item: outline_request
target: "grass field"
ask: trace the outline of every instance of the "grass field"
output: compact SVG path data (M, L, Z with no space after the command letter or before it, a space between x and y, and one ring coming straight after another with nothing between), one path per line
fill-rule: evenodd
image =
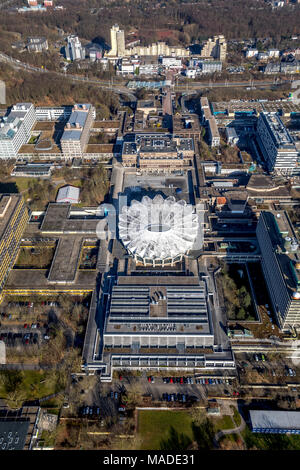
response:
M232 420L231 416L224 415L226 416L211 418L211 421L214 427L215 432L217 432L220 430L225 430L234 428L235 426Z
M246 446L248 450L287 450L300 450L300 435L282 434L276 434L252 433L248 426L244 430L241 434L245 441Z
M0 398L7 399L12 402L24 401L38 399L52 394L58 392L58 386L55 375L49 372L37 371L0 371Z
M165 411L167 410L155 411L146 410L144 411L139 411L138 416L138 433L141 439L141 450L160 450L161 441L169 438L171 428L173 427L178 433L182 433L192 440L193 440L192 424L192 418L189 413L182 411Z

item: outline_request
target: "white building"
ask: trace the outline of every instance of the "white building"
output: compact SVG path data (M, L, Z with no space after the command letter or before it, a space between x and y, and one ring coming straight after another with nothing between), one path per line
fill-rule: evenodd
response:
M197 70L195 69L191 69L189 68L188 70L187 68L185 73L188 78L192 78L193 79L195 78L197 74Z
M182 60L181 58L173 57L162 57L162 65L166 67L175 68L181 68L182 64Z
M36 110L36 117L37 121L52 121L63 120L67 118L71 115L72 110L72 106L65 106L63 107L37 107Z
M159 68L158 64L144 64L139 66L139 75L156 75L158 72L158 68Z
M66 59L72 61L77 60L81 60L85 58L85 48L83 47L82 46L80 41L78 37L74 35L72 35L67 37L67 46L65 46L65 55Z
M12 108L8 115L0 119L0 158L5 159L16 158L19 150L23 144L25 144L30 136L30 132L36 121L36 115L34 105L31 103L18 103L12 107Z
M65 127L61 140L61 147L64 157L69 159L76 157L82 157L86 146L88 142L92 123L95 118L95 110L91 104L75 104L72 110L72 112Z
M298 152L292 137L284 125L277 113L273 112L262 112L259 117L257 127L258 141L266 163L268 171L274 171L287 174L292 172L296 168L297 162Z
M235 145L237 144L239 139L236 132L235 128L231 127L226 127L225 131L227 140L227 143L231 145Z
M57 204L58 203L66 203L75 204L79 203L80 188L68 185L63 187L59 189L56 199Z
M257 56L258 54L258 49L254 48L251 48L247 50L245 56L246 54L246 58L252 58Z
M270 49L269 48L268 53L269 58L279 58L280 54L280 51L277 49Z

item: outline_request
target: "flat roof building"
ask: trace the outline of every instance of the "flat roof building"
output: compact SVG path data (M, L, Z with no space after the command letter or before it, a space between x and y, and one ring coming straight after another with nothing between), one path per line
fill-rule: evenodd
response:
M95 116L95 110L91 104L75 104L72 110L72 112L65 126L61 139L61 146L64 157L68 159L76 157L82 157L89 140L91 126Z
M269 212L263 211L260 216L256 232L261 252L262 262L262 266L271 301L277 317L278 324L282 330L287 330L300 325L300 266L299 247L296 234L287 213L284 211Z
M251 410L249 411L251 422L252 432L257 433L263 433L286 434L300 434L300 411L293 411L261 410Z
M1 292L10 270L13 266L17 256L20 242L29 217L27 208L21 195L13 194L2 194L0 197L0 292Z
M18 103L12 107L8 114L0 119L0 158L5 159L16 158L19 150L23 144L25 144L30 136L30 133L36 121L36 115L34 105L31 103Z
M38 434L38 429L40 414L40 406L23 406L22 408L15 410L11 410L6 407L0 407L0 450L31 450L35 444Z
M151 134L140 135L136 134L135 142L124 142L123 146L122 157L123 166L128 167L135 167L145 172L155 172L159 171L166 172L171 172L189 167L194 156L194 142L192 138L173 137L170 135L155 135Z
M273 171L286 174L292 174L297 165L298 152L292 137L284 125L279 116L276 112L262 112L259 117L257 125L257 140L264 157L268 171L272 172Z

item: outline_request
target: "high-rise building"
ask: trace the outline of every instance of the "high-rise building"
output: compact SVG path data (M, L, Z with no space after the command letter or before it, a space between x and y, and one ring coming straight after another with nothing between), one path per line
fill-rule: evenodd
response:
M65 56L67 60L71 60L72 61L77 60L81 60L85 58L85 48L83 47L82 46L80 41L78 37L74 35L70 35L72 36L68 36L67 41L68 42L66 46L65 47Z
M260 216L257 228L257 238L261 251L263 272L268 289L272 305L277 318L278 326L284 330L288 330L292 327L300 325L300 266L299 247L296 234L289 218L285 211L268 212L263 211Z
M18 103L13 106L7 116L0 119L0 158L5 159L16 158L19 150L22 145L25 144L30 136L30 132L36 121L36 115L34 105L31 103Z
M125 37L124 30L120 30L118 25L116 24L111 28L110 32L111 36L111 49L109 53L110 56L114 56L121 57L125 55Z
M201 57L205 57L208 58L208 57L217 59L221 61L225 61L226 60L227 48L227 44L225 39L223 35L218 35L220 36L214 36L213 38L209 38L204 44L201 51Z
M279 116L276 112L261 112L257 124L257 140L265 160L268 171L274 171L280 173L288 174L293 173L297 165L298 152L292 137L284 125Z
M18 194L2 194L0 197L0 293L2 290L5 282L8 275L9 271L13 266L17 256L21 238L29 217L28 211L22 196Z

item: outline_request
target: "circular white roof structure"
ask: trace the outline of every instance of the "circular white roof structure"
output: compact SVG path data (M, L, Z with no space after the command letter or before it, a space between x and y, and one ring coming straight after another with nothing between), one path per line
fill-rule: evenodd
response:
M141 202L133 200L130 206L124 206L119 216L119 235L128 251L140 261L154 262L172 262L178 260L193 247L198 233L198 218L191 205L187 205L186 201L181 200L177 202L174 197L169 197L165 199L160 195L156 195L153 199L147 196L143 197Z

